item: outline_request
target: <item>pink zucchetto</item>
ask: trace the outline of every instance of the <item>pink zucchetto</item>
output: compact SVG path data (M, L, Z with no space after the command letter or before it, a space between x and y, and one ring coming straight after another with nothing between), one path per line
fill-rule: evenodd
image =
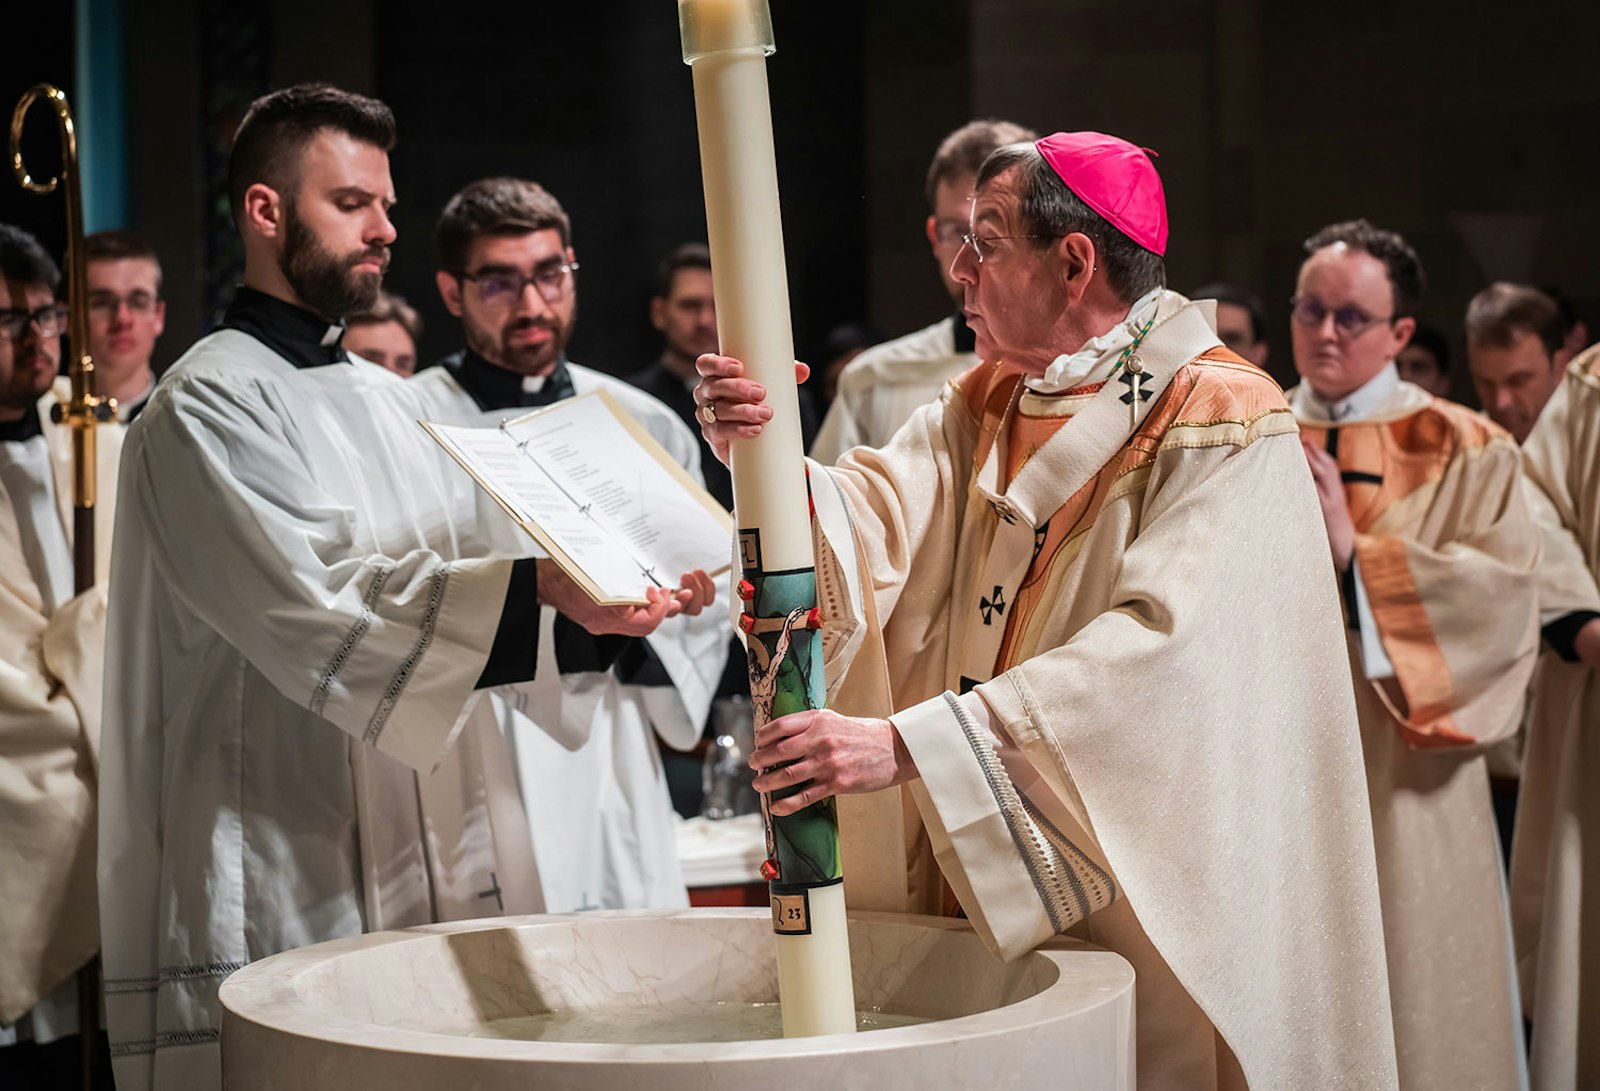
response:
M1114 136L1093 132L1061 132L1038 140L1035 146L1055 173L1072 192L1126 237L1158 255L1164 254L1169 233L1163 186L1151 158L1155 154Z

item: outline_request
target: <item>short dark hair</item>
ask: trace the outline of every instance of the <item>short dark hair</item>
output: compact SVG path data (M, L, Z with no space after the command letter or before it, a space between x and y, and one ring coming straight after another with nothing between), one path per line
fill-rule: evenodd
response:
M85 261L148 260L155 266L157 292L159 296L163 280L162 267L158 256L152 247L140 237L130 232L117 230L108 230L89 234L85 239Z
M662 261L658 269L656 298L666 299L670 297L675 276L681 269L702 269L710 273L712 267L709 249L705 244L691 242L680 245L670 252Z
M462 273L473 240L486 236L517 236L554 228L559 234L563 248L570 246L570 218L555 197L537 183L512 177L492 177L472 182L449 199L435 228L434 243L439 269L454 273Z
M971 121L950 133L942 140L928 169L925 184L925 194L930 212L935 208L938 186L943 182L969 175L976 176L989 155L998 148L1005 145L1032 141L1038 138L1032 131L1012 122L995 119L981 119Z
M1254 342L1261 342L1265 336L1264 310L1258 296L1248 288L1235 282L1217 282L1197 288L1190 296L1194 299L1213 299L1220 303L1227 303L1246 309L1249 318L1251 337Z
M1123 301L1130 302L1165 283L1164 257L1139 245L1114 227L1073 193L1053 170L1033 142L1026 142L1006 145L996 150L984 161L976 180L979 191L1003 172L1017 167L1021 214L1026 233L1038 237L1033 244L1040 248L1052 245L1052 241L1076 232L1088 236L1095 246L1098 264L1106 271L1109 286Z
M1426 278L1422 264L1415 250L1397 233L1377 227L1363 218L1325 226L1303 243L1304 252L1309 256L1327 247L1342 244L1350 249L1368 254L1385 265L1394 298L1394 312L1390 320L1414 316L1426 289Z
M1563 347L1567 329L1558 306L1548 295L1534 287L1498 281L1477 294L1470 302L1466 311L1465 326L1469 344L1507 348L1521 336L1531 333L1537 336L1549 354L1553 355Z
M295 171L300 153L320 130L334 130L387 152L394 147L396 136L394 117L388 106L378 100L343 90L326 83L305 83L274 91L253 101L236 132L227 163L227 188L231 209L236 221L242 220L244 194L252 184L264 183L284 194L294 194L298 181Z
M1433 356L1441 373L1449 372L1450 355L1448 340L1444 334L1434 327L1418 324L1408 344L1424 349Z
M33 235L18 227L0 223L0 279L31 285L44 284L53 292L59 287L60 273L55 262Z
M422 332L422 322L417 311L400 295L380 290L373 305L366 310L346 316L345 323L347 327L366 324L376 324L394 321L403 327L414 342L419 339Z

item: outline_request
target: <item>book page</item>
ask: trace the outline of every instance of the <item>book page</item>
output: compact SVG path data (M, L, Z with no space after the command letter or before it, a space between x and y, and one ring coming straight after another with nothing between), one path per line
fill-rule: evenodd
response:
M423 425L595 600L607 604L642 601L649 586L676 586L682 574L698 568L714 574L728 570L732 519L609 397L601 392L568 400L493 428L427 424Z

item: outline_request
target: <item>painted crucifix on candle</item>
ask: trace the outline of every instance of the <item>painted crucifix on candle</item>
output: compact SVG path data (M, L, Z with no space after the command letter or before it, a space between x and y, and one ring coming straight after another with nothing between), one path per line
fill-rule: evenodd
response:
M774 414L759 438L736 443L731 456L741 564L741 623L748 651L756 726L791 712L822 708L825 701L821 631L801 430L766 69L774 46L767 0L678 0L684 59L692 67L721 351L745 361L749 376L765 385ZM832 798L820 800L789 816L775 816L763 795L769 856L762 869L770 884L784 1031L787 1037L849 1032L856 1027L839 852L837 812Z

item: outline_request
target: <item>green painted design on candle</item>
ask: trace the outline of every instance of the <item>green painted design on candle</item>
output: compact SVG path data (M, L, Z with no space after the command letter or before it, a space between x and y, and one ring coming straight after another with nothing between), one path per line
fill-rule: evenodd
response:
M747 647L755 721L758 730L769 721L791 713L825 707L826 698L821 631L815 625L817 598L814 568L767 574L760 570L759 531L743 530L740 534L744 576L749 597L745 605ZM777 882L784 886L831 883L841 876L836 802L830 797L814 803L792 815L775 817L767 813L768 797L762 799L767 821L768 857L778 865ZM803 788L797 784L771 795L778 800Z

